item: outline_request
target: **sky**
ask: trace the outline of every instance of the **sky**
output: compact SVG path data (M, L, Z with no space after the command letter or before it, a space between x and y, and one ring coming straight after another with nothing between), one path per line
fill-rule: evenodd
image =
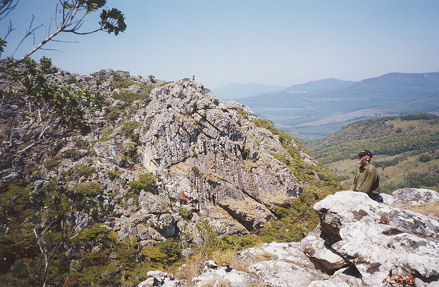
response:
M392 72L422 73L439 71L439 0L369 0L296 1L291 0L107 0L107 6L117 8L126 16L127 30L117 36L101 32L86 36L79 36L66 33L55 39L71 43L53 42L44 47L51 49L37 52L32 58L50 57L55 65L70 72L86 74L109 68L128 71L133 75L153 75L160 79L171 81L195 75L197 80L211 89L231 83L255 83L285 86L327 78L356 81ZM15 30L7 37L8 45L1 58L12 55L34 15L34 26L44 24L35 34L35 42L41 41L47 32L50 21L54 19L56 0L20 0L18 6L8 17L0 22L0 34L3 38L10 20ZM18 58L33 47L33 39L27 39L13 55ZM85 28L95 28L99 20L98 14L88 17Z

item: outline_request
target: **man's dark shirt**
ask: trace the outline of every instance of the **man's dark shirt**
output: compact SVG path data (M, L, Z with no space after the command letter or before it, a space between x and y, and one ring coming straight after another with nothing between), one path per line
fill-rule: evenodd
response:
M369 163L365 167L361 166L358 168L356 174L354 178L354 182L350 190L364 192L368 194L372 199L376 199L379 194L379 179L378 174L376 169L373 165Z

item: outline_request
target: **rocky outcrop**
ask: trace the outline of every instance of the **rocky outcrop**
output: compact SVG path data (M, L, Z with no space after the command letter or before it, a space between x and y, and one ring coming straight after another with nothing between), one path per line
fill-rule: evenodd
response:
M260 227L266 221L274 218L270 208L285 204L289 198L297 196L303 187L286 165L274 159L273 154L288 155L280 143L272 134L263 129L257 127L251 122L242 117L239 112L244 112L251 117L255 117L244 107L234 103L224 103L205 94L204 87L193 81L185 80L153 90L151 100L146 107L138 110L132 117L142 124L138 131L140 135L138 153L141 158L141 164L148 171L157 175L161 180L161 192L165 192L174 205L183 207L193 211L206 211L215 205L225 211L236 220L239 225L250 231Z
M235 264L239 271L230 266L219 268L214 262L208 265L200 275L194 278L195 286L208 286L202 284L211 284L211 286L254 286L255 282L262 286L389 286L396 286L396 280L406 279L406 286L439 286L439 220L417 213L371 200L366 194L352 191L341 191L315 204L314 208L320 217L320 225L300 242L280 243L273 242L257 248L251 248L241 251L235 259ZM417 194L416 198L436 198L438 192L413 188L412 194ZM400 196L401 190L394 192L394 197Z
M54 123L47 123L44 136L35 140L40 131L32 130L32 119L20 116L25 114L29 106L24 97L6 97L0 109L0 124L4 127L11 125L10 129L2 129L0 136L5 144L0 150L2 169L0 183L5 184L25 178L37 189L49 180L56 178L60 183L72 188L79 184L93 182L97 184L103 201L112 210L112 214L102 219L108 227L117 232L120 237L137 237L145 244L151 244L182 232L193 233L200 219L208 219L218 234L248 233L261 227L268 221L276 218L273 212L274 207L287 205L289 200L301 193L306 182L295 177L293 168L284 162L297 162L318 168L316 163L293 139L287 143L281 143L278 136L254 124L255 115L245 106L231 102L223 102L208 95L208 91L201 84L189 79L168 83L153 78L131 77L128 72L105 70L86 76L69 73L53 67L46 76L52 81L62 84L68 83L71 90L86 89L93 93L99 93L105 97L103 108L88 115L91 131L85 135L59 131ZM156 183L153 189L132 188L141 176L148 173L155 175ZM19 89L8 74L0 79L0 89L7 91L11 87ZM283 145L294 147L297 157L293 158Z

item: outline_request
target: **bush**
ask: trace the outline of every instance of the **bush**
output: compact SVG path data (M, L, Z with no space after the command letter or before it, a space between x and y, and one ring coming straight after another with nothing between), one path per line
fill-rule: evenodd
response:
M68 149L64 151L62 155L67 158L78 159L80 156L81 155L78 149Z
M110 179L114 180L115 178L119 178L120 176L120 172L111 170L109 170L107 171L107 175L108 175Z
M192 218L192 214L193 215L191 211L185 208L180 208L179 213L179 215L183 217L185 219L190 220Z
M51 170L59 165L60 162L58 160L52 159L47 161L42 164L49 170Z
M149 97L149 93L136 93L129 91L120 91L119 93L115 93L113 94L113 98L119 100L126 102L124 103L129 103L138 100L146 99Z
M152 191L156 186L156 179L154 175L150 173L146 173L139 176L139 180L137 181L129 181L128 184L130 186L130 190L138 194L143 190L149 192L147 191Z
M151 187L151 188L156 186L156 177L151 173L147 173L139 175L139 181L145 184L149 187Z
M96 169L94 167L83 165L85 164L78 164L63 174L66 176L67 176L72 179L79 179L82 177L86 177L84 178L89 179L92 175L96 173Z
M139 126L139 123L136 121L131 121L127 120L123 122L122 123L122 131L123 131L125 136L130 137L133 141L137 141L138 135L137 136L134 134L134 130Z
M73 189L73 192L79 194L81 194L89 196L94 196L98 194L101 190L101 187L99 183L95 182L86 182L75 186Z
M432 156L428 154L422 154L419 158L420 161L423 162L428 162L432 160Z

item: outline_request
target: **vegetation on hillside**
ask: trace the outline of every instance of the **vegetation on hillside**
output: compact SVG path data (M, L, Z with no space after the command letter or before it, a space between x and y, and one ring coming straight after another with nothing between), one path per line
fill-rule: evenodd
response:
M238 250L266 242L299 240L318 224L318 217L312 208L314 203L339 189L339 182L324 166L306 161L303 152L307 151L291 136L275 128L272 122L264 120L254 120L256 125L267 129L277 136L288 155L273 154L274 158L285 163L304 186L304 191L282 207L276 207L271 210L278 218L269 222L262 228L248 235L229 235L219 238L210 223L199 212L196 231L202 242L195 240L195 234L181 231L164 240L152 240L146 244L137 237L121 237L112 230L111 219L120 215L115 210L115 204L108 198L117 194L104 193L103 177L119 183L128 191L119 196L121 206L130 201L137 205L142 192L153 193L157 191L158 180L153 174L137 172L134 177L126 177L123 172L135 170L136 161L135 157L139 140L139 123L131 118L132 111L138 108L137 96L120 98L120 92L137 86L136 95L145 100L149 95L150 86L137 83L125 72L108 73L112 76L110 84L112 98L119 98L118 106L110 106L105 99L78 85L73 76L69 77L70 85L60 83L49 77L51 68L49 59L44 59L38 64L29 59L22 68L15 70L15 79L21 87L14 91L2 91L5 95L26 101L29 110L20 123L40 123L44 126L53 121L59 125L45 137L44 133L30 133L34 141L39 135L45 141L37 141L22 154L28 156L18 163L9 161L10 169L13 163L20 167L20 176L0 186L0 257L0 281L13 286L133 286L146 278L146 272L150 270L176 270L184 263L188 264L177 271L180 276L189 276L188 268L199 269L199 261L210 258L229 263ZM103 170L90 159L82 161L84 154L93 155L93 145L100 144L115 138L114 130L118 130L118 135L121 139L121 168ZM101 117L105 122L101 127L89 125L90 113L98 110L101 106L109 112ZM188 221L195 215L193 211L181 207L178 214ZM16 137L18 148L22 148L29 139ZM88 140L79 131L97 134L94 140ZM154 223L140 218L146 228L153 227ZM11 123L10 132L17 130L19 120ZM190 249L193 254L189 257L182 251ZM13 138L9 135L3 139Z
M355 167L355 161L358 151L365 149L371 150L374 155L372 162L378 169L381 180L381 190L385 192L391 192L398 188L405 187L418 187L439 188L439 116L421 113L401 116L396 116L360 121L348 125L338 132L330 136L312 148L313 154L322 162L326 164L344 180L352 182L353 171Z

